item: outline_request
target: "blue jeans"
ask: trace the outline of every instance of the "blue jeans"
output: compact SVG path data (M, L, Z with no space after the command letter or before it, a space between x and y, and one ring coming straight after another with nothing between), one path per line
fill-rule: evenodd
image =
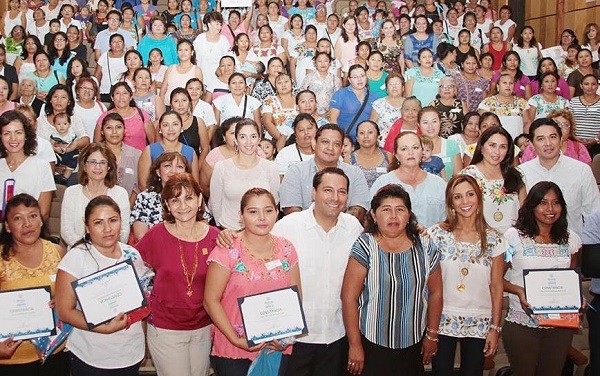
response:
M442 376L449 375L454 375L454 362L457 344L460 343L460 376L481 376L483 372L484 358L483 350L485 345L485 339L475 338L460 338L443 335L439 335L438 349L436 355L432 361L432 366L434 375Z

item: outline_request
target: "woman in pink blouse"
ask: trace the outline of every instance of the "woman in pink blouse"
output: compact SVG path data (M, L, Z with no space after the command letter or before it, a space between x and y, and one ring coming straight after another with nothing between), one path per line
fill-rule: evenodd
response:
M300 287L300 278L297 255L293 246L288 240L269 234L277 219L278 212L275 200L271 193L265 189L251 188L242 197L240 207L240 216L244 228L235 239L232 248L215 247L208 258L208 269L204 299L204 305L214 324L214 335L211 359L216 374L223 376L246 374L252 360L256 359L259 351L265 346L272 350L282 351L285 356L291 354L291 347L286 347L276 340L249 347L244 331L244 327L238 305L238 298L296 285Z

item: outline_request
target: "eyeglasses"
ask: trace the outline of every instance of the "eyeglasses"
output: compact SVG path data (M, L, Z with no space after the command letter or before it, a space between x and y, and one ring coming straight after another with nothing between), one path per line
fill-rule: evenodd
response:
M440 85L439 88L446 89L451 89L455 88L455 85Z
M562 128L569 128L571 126L570 123L566 122L557 122L558 125Z
M109 17L108 20L110 20L120 22L120 19L116 17Z
M400 83L391 83L386 86L388 87L400 87L403 85Z
M349 78L354 79L361 79L366 77L366 75L362 74L364 75L354 76L349 76Z
M98 167L98 166L104 168L108 167L108 161L106 160L102 160L98 161L96 160L87 160L85 163L91 166Z
M55 38L54 41L57 42L65 42L67 41L63 38Z
M88 91L94 91L94 88L84 87L80 87L79 89L81 90Z

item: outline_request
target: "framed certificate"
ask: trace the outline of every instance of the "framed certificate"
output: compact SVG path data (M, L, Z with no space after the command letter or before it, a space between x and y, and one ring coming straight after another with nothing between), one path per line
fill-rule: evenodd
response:
M296 335L304 334L308 333L306 322L299 295L297 285L285 288L239 298L238 301L246 335L249 346L253 346L261 343Z
M34 338L51 336L56 334L55 319L53 309L49 307L49 303L52 299L50 286L42 286L33 288L19 289L0 292L0 341L11 337L17 340L24 340Z
M574 269L527 269L523 271L524 281L524 287L527 301L530 305L533 314L548 314L575 313L579 312L582 304L581 287L580 277Z
M221 0L221 7L224 8L247 8L252 6L252 0Z
M128 259L124 261L72 282L72 286L89 328L93 328L111 320L122 312L127 313L148 305L132 261Z

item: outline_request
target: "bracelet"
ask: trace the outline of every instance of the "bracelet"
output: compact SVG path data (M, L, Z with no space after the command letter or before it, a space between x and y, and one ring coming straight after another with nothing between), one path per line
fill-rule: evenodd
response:
M430 335L426 333L425 336L427 339L433 342L439 342L439 338L434 338L430 336L428 336Z
M493 324L489 326L490 331L491 330L495 330L499 335L502 331L502 327L495 325L494 326Z
M438 330L434 330L427 327L426 329L428 333L432 333L439 334L439 331Z

